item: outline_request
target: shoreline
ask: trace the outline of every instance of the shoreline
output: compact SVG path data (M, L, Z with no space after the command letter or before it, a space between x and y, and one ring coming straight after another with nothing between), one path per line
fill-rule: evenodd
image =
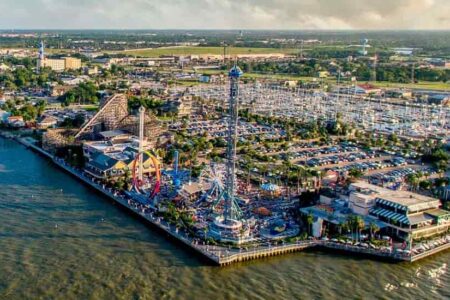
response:
M120 205L121 208L161 230L167 234L172 239L187 246L189 250L194 252L201 257L214 264L220 266L224 266L239 262L247 261L310 249L317 248L336 253L342 253L348 255L355 255L396 262L414 262L437 253L450 249L450 242L425 252L415 255L408 255L392 252L386 252L368 248L363 248L351 245L344 245L328 241L320 240L315 240L299 241L292 243L284 243L281 245L275 245L259 246L252 249L233 249L222 246L205 245L197 242L186 232L175 227L159 217L153 216L153 213L148 213L141 211L138 207L133 205L132 200L128 200L118 194L110 188L109 189L93 181L82 173L68 165L62 160L55 157L51 154L24 138L17 137L0 132L0 136L8 139L12 139L39 154L49 159L57 166L79 180Z

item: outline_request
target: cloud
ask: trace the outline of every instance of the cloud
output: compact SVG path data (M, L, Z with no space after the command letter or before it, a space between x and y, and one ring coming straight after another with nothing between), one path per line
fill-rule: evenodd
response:
M230 28L239 29L439 29L450 30L450 0L444 0L20 0L0 0L0 28L87 29L91 28L132 29L194 29L226 29Z

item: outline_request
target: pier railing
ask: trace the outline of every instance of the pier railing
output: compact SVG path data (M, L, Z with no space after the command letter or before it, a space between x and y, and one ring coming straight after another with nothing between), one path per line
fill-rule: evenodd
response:
M323 247L328 248L346 251L346 252L350 252L363 254L376 256L388 258L396 260L409 260L410 255L395 252L395 251L375 249L369 248L365 248L357 246L338 243L328 241L322 244Z
M260 245L253 249L243 248L238 249L225 246L210 245L199 242L185 231L176 227L159 217L153 215L153 213L142 211L138 205L120 195L114 190L96 182L82 171L76 169L69 165L63 160L55 157L50 153L30 142L23 139L16 139L21 143L30 148L49 158L57 165L100 192L134 213L145 219L166 232L176 239L188 246L217 264L222 265L226 265L237 262L250 260L304 250L304 249L319 246L332 249L341 250L346 252L357 253L387 258L395 260L412 262L450 248L450 242L431 249L419 254L405 253L400 253L395 251L366 248L360 246L337 243L330 241L318 240L298 241L294 243L286 243L274 245L266 244Z
M271 246L264 246L264 248L259 247L252 250L241 250L235 254L220 253L219 258L219 264L222 265L231 264L229 263L251 260L266 257L278 255L286 253L294 252L306 249L317 245L319 243L316 241L303 241L295 243L281 245Z

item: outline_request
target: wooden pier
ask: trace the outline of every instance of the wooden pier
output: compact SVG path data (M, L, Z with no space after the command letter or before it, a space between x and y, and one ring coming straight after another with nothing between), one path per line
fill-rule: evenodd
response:
M317 246L317 242L311 241L307 241L305 242L301 242L294 244L289 244L277 246L268 247L262 248L264 249L259 248L252 250L243 251L239 253L228 255L220 256L218 261L219 265L223 266L231 264L236 262L240 262L252 260L279 255L296 252L309 248Z
M109 189L93 181L82 173L68 165L62 160L55 157L50 153L37 146L33 143L25 139L17 138L18 142L48 158L56 165L83 182L114 201L130 212L141 218L160 229L176 240L182 243L203 257L217 265L224 266L236 263L301 251L308 248L320 248L331 249L351 254L359 254L382 259L386 259L394 261L400 261L413 262L446 250L450 248L450 243L445 244L416 255L407 255L394 252L381 251L376 249L366 248L320 240L302 241L277 245L269 245L259 246L253 249L233 249L223 246L215 246L200 244L196 241L186 232L177 228L151 213L145 213L135 206L129 203L128 200L118 195L111 189Z
M390 251L381 251L376 249L366 248L356 246L332 242L323 242L320 246L326 249L330 249L342 252L365 256L373 257L378 258L383 260L400 261L409 261L410 255L402 254Z
M421 259L425 258L440 252L450 249L450 243L445 243L447 244L442 245L424 252L419 254L413 255L411 256L409 260L410 262L414 262Z

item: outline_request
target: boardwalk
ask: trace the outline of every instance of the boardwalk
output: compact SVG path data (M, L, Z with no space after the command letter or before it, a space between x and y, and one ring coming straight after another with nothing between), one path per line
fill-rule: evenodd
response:
M52 160L56 165L122 206L122 207L162 230L197 253L215 264L222 266L229 265L233 263L252 260L295 252L310 248L323 247L321 248L332 249L347 253L357 254L397 261L413 262L445 250L450 249L450 243L437 247L416 255L410 255L398 253L394 251L383 251L375 249L364 248L353 245L349 245L320 240L302 241L277 245L269 245L271 244L260 245L252 249L239 249L222 246L216 246L201 244L185 231L174 226L168 223L160 217L154 216L152 212L143 212L139 207L123 197L119 195L113 190L97 183L93 181L90 177L68 165L62 160L55 157L38 146L34 145L32 141L25 139L17 139L18 142Z
M424 252L416 255L411 256L409 261L413 262L435 254L446 250L450 249L450 243L448 243L443 245L442 245Z

